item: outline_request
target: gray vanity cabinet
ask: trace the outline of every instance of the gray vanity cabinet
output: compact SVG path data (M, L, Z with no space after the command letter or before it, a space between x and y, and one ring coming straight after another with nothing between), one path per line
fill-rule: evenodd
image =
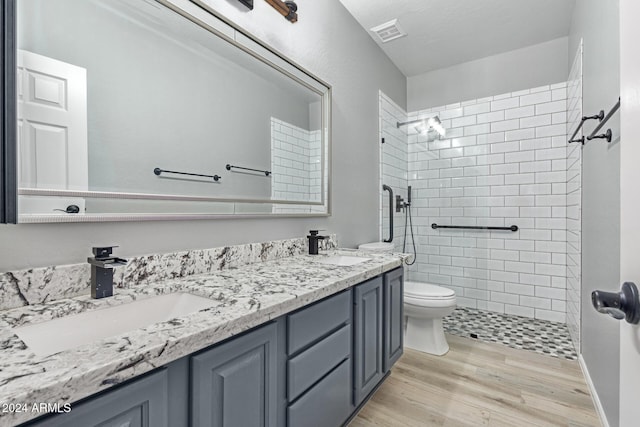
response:
M384 327L383 360L383 369L386 373L400 357L403 352L404 320L403 300L404 272L402 268L400 268L384 274Z
M278 378L277 325L272 323L191 357L191 423L192 427L237 426L263 426L273 427L277 426L278 401Z
M403 352L403 268L398 268L278 318L271 322L191 355L177 360L155 371L73 405L73 412L46 417L32 422L29 426L150 427L232 427L241 426L284 427L339 426L347 422L378 386Z
M353 321L354 333L354 405L359 406L384 377L385 373L383 369L383 277L379 276L355 287L354 292L354 317Z
M169 382L168 375L168 369L164 368L151 374L105 393L84 402L73 405L71 412L46 418L42 421L29 424L30 426L45 427L68 427L72 426L93 427L170 427L168 415L170 403L168 389Z

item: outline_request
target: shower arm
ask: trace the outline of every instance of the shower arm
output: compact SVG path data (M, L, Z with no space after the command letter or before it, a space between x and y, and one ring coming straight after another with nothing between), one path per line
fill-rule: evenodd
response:
M391 187L387 185L383 184L383 191L388 191L389 193L389 239L383 239L384 242L392 242L393 240L394 225L393 222L393 214L394 216L393 207L394 202L393 195L393 191Z
M399 122L399 120L396 124L397 128L399 128L403 126L408 125L424 122L426 120L424 119L416 119L418 120L414 120L403 122Z

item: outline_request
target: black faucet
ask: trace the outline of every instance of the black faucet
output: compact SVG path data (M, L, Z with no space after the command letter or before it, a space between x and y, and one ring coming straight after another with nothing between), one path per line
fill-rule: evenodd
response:
M108 246L106 247L93 247L92 250L95 257L89 257L88 260L91 266L91 294L92 298L97 299L113 296L113 269L118 266L126 265L127 260L112 256L113 249L118 246Z
M319 240L323 240L327 237L325 236L319 236L318 234L320 230L310 230L310 235L308 236L307 237L309 241L309 255L318 255L319 245Z

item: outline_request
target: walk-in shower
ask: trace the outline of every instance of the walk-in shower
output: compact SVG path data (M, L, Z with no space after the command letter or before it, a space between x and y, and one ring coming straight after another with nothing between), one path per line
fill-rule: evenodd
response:
M553 331L557 344L552 352L560 357L575 358L575 353L567 329L568 184L567 117L567 81L555 84L410 112L406 112L385 95L380 95L381 151L381 179L409 201L407 188L411 187L411 202L404 212L391 214L381 209L381 224L388 225L393 214L396 236L406 235L405 241L396 243L396 250L411 251L409 237L416 243L416 262L407 268L408 281L454 289L461 312L454 315L445 324L450 333L501 341L508 345L542 351L540 322L548 322L547 331ZM470 331L457 324L477 314L492 320L492 325L516 325L512 331L528 330L526 342L512 342L506 337L487 337L485 330ZM388 202L381 197L381 207Z

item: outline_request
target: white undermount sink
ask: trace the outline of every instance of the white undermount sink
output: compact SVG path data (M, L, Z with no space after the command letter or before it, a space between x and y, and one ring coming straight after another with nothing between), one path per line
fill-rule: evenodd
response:
M151 325L160 322L169 320L195 312L216 305L215 301L187 293L174 293L149 298L129 303L67 316L36 324L28 325L14 328L13 332L38 356L46 356L93 342L102 339L121 334Z
M331 265L342 266L351 266L355 265L371 260L370 258L351 256L338 255L329 256L317 259L318 263Z

